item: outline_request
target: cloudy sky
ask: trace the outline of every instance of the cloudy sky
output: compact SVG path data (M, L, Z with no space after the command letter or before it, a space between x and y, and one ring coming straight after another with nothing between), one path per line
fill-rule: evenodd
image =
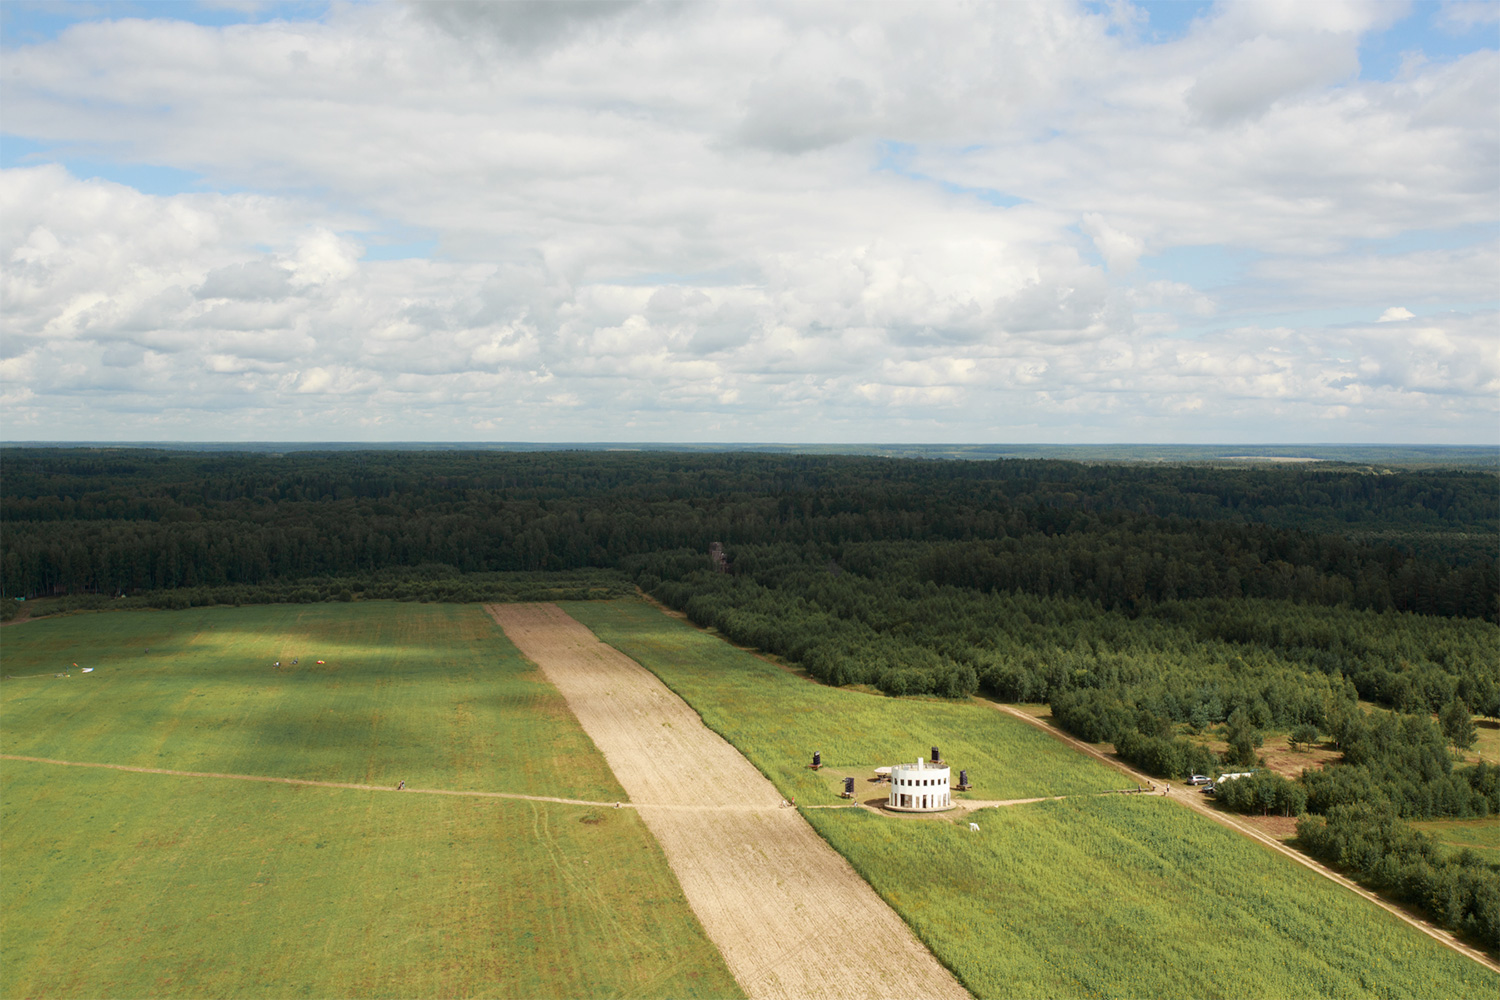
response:
M1500 4L1272 0L1242 3L506 3L29 3L0 3L0 439L20 440L1500 443Z

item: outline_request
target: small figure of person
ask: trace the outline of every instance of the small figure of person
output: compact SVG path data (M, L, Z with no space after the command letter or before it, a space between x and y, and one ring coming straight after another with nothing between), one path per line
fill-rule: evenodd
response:
M404 790L405 786L404 778L398 784L398 790Z
M1165 786L1165 794L1170 795L1170 785L1168 782Z

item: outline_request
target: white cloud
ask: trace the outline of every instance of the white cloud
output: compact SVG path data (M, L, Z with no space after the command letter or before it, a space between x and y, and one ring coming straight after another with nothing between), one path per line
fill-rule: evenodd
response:
M264 260L256 260L217 268L209 272L202 284L192 291L198 299L219 298L245 300L279 300L291 293L290 269Z
M303 372L294 373L292 383L295 392L302 393L320 393L328 391L333 384L333 378L328 371L320 367Z
M1278 292L1284 304L1367 305L1373 297L1396 296L1408 301L1445 303L1483 301L1494 298L1500 273L1500 241L1452 249L1380 254L1342 254L1313 259L1282 258L1263 261L1250 268L1253 275Z
M1339 413L1371 433L1493 436L1494 355L1479 318L1496 297L1495 188L1500 132L1492 111L1500 64L1493 49L1419 65L1388 82L1358 79L1359 42L1403 14L1391 4L1278 2L1216 6L1173 43L1143 44L1141 11L1041 5L333 5L322 18L209 28L157 19L82 22L46 43L10 47L1 89L9 131L128 163L169 164L246 193L154 196L45 165L0 175L4 378L20 423L48 418L63 436L173 436L468 437L493 431L552 439L700 436L714 423L749 438L809 439L919 433L964 440L1011 433L1182 438L1195 433L1301 433L1308 419ZM1164 276L1148 264L1181 247L1226 247L1245 256L1242 272L1209 291L1190 266ZM1388 312L1368 327L1270 322L1256 315L1394 301L1453 311ZM365 245L402 231L432 235L440 251L434 260L369 260ZM1434 250L1391 250L1405 233L1450 229L1467 234Z
M1478 26L1500 22L1500 7L1490 0L1447 0L1443 3L1440 15L1440 25L1456 33L1468 32Z
M1133 269L1144 250L1142 241L1112 226L1098 213L1090 212L1083 215L1082 228L1090 237L1112 271L1128 271Z

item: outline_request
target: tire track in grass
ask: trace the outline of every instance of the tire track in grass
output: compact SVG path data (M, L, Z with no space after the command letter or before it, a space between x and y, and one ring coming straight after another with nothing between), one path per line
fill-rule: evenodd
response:
M403 789L387 785L229 773L191 771L97 762L72 761L13 754L0 754L0 759L60 766L105 769L144 774L270 783L416 795L434 795L529 801L581 806L675 812L734 813L753 813L764 811L762 806L715 803L707 804L586 800L516 793L407 787Z
M96 762L71 761L12 754L0 754L0 759L62 766L107 769L134 773L283 784L418 795L441 795L465 797L510 799L573 805L614 807L617 803L513 793L462 790L409 788L399 789L393 786L257 775L190 771ZM618 803L621 808L635 808L631 803Z

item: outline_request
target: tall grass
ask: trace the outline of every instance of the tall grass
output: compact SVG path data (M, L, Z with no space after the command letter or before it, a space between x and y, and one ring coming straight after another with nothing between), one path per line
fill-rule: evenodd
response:
M1490 865L1500 865L1500 822L1492 816L1481 819L1417 821L1410 824L1414 828L1429 835L1438 842L1459 850L1467 848L1479 854Z
M0 826L6 854L0 900L0 995L8 997L419 997L738 996L738 989L685 902L658 846L632 810L271 785L51 767L6 761Z
M977 834L958 824L890 821L858 810L810 811L806 817L873 885L973 992L982 997L1489 997L1500 987L1500 978L1401 924L1396 919L1308 870L1162 799L1103 796L980 811L969 817L981 827Z

